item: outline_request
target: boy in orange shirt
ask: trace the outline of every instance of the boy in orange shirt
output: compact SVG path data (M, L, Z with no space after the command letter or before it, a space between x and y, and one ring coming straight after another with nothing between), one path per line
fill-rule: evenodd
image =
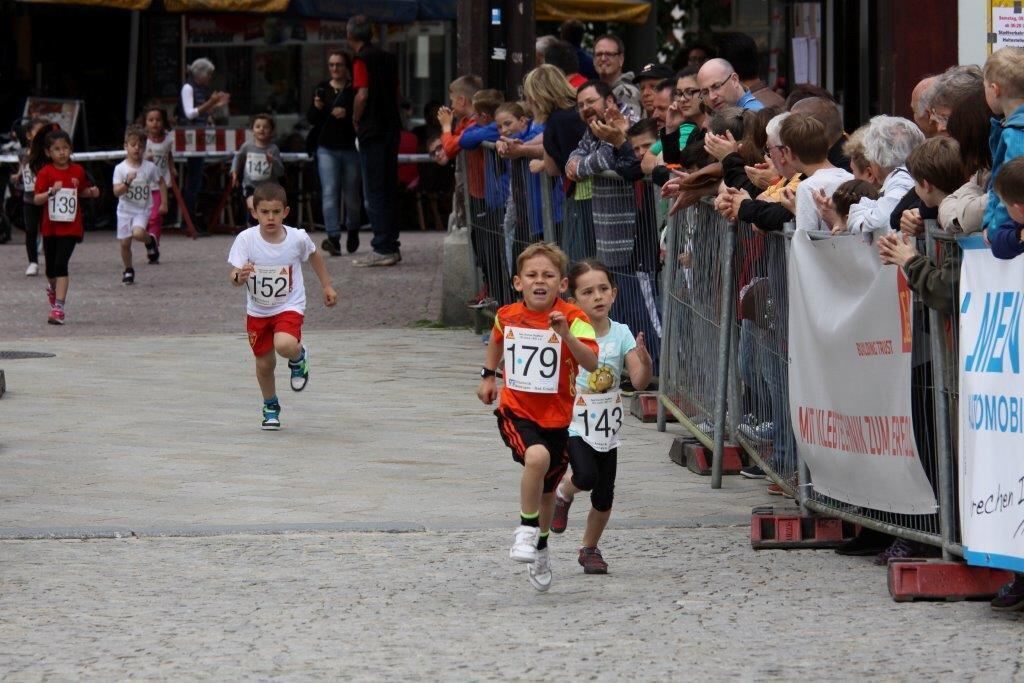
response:
M524 466L520 488L521 516L510 552L511 560L528 564L530 582L539 591L548 591L552 578L547 542L554 508L554 491L567 467L566 447L578 365L592 372L598 365L596 334L587 317L579 308L559 298L568 288L566 255L554 244L538 243L528 246L517 259L517 273L513 279L513 287L523 295L523 301L498 308L477 392L478 398L486 405L492 404L499 394L495 377L499 362L504 362L504 385L499 406L495 413L503 440L512 451L514 460Z

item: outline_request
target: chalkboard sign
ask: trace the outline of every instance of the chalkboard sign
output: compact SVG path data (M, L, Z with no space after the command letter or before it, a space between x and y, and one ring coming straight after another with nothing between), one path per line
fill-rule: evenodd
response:
M177 98L183 82L181 59L181 45L180 16L152 16L150 20L150 38L151 98Z

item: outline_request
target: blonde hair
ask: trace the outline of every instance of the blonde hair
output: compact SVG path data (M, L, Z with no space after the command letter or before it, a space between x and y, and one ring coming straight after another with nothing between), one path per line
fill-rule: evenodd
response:
M484 87L481 77L470 74L456 78L449 84L449 90L455 94L471 98L480 90Z
M868 129L868 125L863 125L850 134L843 146L843 154L847 156L850 160L851 166L855 165L858 171L865 171L870 165L865 155L864 141L864 137Z
M497 109L504 101L504 96L501 91L494 89L478 90L472 97L472 103L475 111L481 113L486 114L493 118Z
M534 111L534 115L539 122L546 121L548 117L553 111L569 108L576 108L576 93L568 83L563 72L555 66L548 64L544 64L530 71L524 79L524 94Z
M1005 97L1015 99L1024 97L1024 48L1005 47L996 51L989 57L984 66L983 74L985 81L999 85Z
M561 276L565 277L568 263L568 256L554 243L539 242L528 245L517 258L517 274L522 272L524 263L528 260L537 257L542 256L546 258L558 269Z

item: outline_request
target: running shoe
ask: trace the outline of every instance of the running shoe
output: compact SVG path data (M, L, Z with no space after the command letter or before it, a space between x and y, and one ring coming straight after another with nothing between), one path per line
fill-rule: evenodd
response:
M581 547L579 553L578 562L584 569L585 574L608 574L608 565L603 559L600 549L596 547L591 548L587 547Z
M741 469L740 474L742 476L749 479L765 479L767 475L762 468L757 465L751 465Z
M51 310L47 320L48 324L61 325L65 324L65 314L63 309L54 306Z
M555 497L554 512L550 530L554 533L559 534L563 533L567 527L569 509L573 500L566 500L556 491Z
M532 586L537 590L541 592L545 592L550 588L553 576L550 566L550 562L549 547L536 551L536 561L528 565L528 570L529 580Z
M756 425L744 424L739 425L738 429L741 435L756 444L760 444L771 443L774 438L774 423L767 421Z
M156 238L151 235L149 243L147 243L146 247L148 262L151 264L155 264L159 262L160 254Z
M358 228L356 229L347 230L346 245L346 249L349 254L356 252L360 245L360 237ZM400 255L398 260L401 260Z
M303 353L302 358L298 361L288 361L288 365L291 372L290 383L292 390L297 392L303 390L308 382L309 374L309 353L307 348L303 345Z
M510 559L517 562L528 563L533 563L537 560L538 556L537 544L539 539L539 528L521 525L517 527L514 533L514 541L510 550Z
M1020 574L1016 574L1014 580L1000 588L996 596L990 603L993 610L1007 612L1024 610L1024 575Z
M30 277L37 276L39 272L39 268L38 263L30 262L25 272L25 275Z
M340 243L340 237L329 237L324 239L321 245L322 250L333 256L338 256L341 254Z
M279 403L269 405L264 404L262 409L263 417L261 428L262 430L273 431L279 430L281 426L279 417L281 409Z
M373 251L368 255L360 259L353 260L353 265L360 267L387 267L396 265L401 259L400 253L390 253L386 254Z
M873 563L878 566L883 566L887 565L890 559L902 559L914 556L915 552L915 548L912 543L898 537L888 548L880 553L874 558Z
M124 270L122 278L122 284L126 285L130 285L134 284L134 277L135 273L133 268L129 268Z

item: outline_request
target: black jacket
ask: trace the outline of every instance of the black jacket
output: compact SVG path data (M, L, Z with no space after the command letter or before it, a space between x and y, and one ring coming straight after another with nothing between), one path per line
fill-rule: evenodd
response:
M401 128L401 120L399 110L399 80L396 56L371 43L366 43L355 56L364 63L368 76L368 95L357 133L360 140L367 140L385 137L390 134L398 135Z

